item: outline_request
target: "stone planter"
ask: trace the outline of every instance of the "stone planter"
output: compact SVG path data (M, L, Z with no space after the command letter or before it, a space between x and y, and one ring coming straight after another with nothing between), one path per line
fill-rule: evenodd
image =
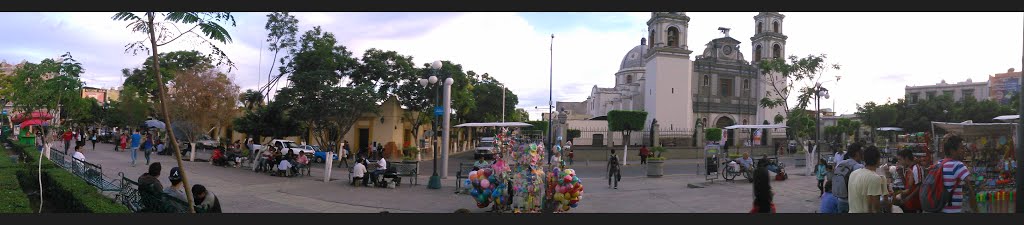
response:
M663 169L663 165L664 161L662 160L648 160L646 165L647 169L647 175L648 177L657 178L662 177L664 172Z

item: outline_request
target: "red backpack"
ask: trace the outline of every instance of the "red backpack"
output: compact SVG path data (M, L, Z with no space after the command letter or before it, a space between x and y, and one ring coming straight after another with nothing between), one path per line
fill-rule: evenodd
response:
M956 190L960 182L959 178L954 185L948 190L944 187L943 174L943 165L951 160L945 158L943 161L929 168L927 174L920 187L920 191L921 209L926 212L940 213L944 207L952 206L952 190Z

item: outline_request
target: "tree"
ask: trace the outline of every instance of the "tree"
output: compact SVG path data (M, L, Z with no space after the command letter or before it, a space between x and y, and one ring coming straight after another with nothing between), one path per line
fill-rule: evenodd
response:
M164 79L163 84L165 85L174 80L177 73L188 70L200 70L215 67L213 59L197 51L173 51L175 52L161 53L158 58L160 62L159 69ZM134 86L136 91L148 101L153 102L158 102L160 93L156 79L155 74L156 67L153 66L153 58L150 57L142 63L142 67L138 68L126 68L122 69L122 74L125 78L123 86Z
M266 41L268 42L268 49L274 52L272 63L268 72L268 83L259 90L259 93L266 93L267 100L269 103L271 95L270 91L273 90L279 80L286 73L279 73L276 77L272 77L274 67L279 54L281 50L290 50L296 45L296 41L295 37L298 31L298 20L287 12L274 12L267 15L268 20L264 27L268 32ZM290 60L289 56L285 56L279 60L282 64L286 64Z
M475 97L475 110L465 116L470 122L488 122L501 121L502 107L506 108L506 119L510 114L516 112L510 110L515 108L518 103L518 97L510 91L503 88L500 83L492 79L489 81L482 82L473 86L472 92ZM505 91L505 96L504 106L502 106L502 92Z
M254 91L254 90L249 89L244 92L240 94L238 98L247 111L252 111L256 107L264 105L263 96L261 92Z
M160 111L163 115L167 127L173 127L172 119L167 110L166 104L167 94L164 80L160 71L160 62L158 52L158 47L171 43L176 40L187 35L191 36L208 45L219 59L217 66L224 62L232 68L234 64L211 40L223 43L228 43L232 40L230 35L225 28L220 25L221 22L230 23L233 27L235 23L234 17L228 12L175 12L161 13L165 17L160 23L156 23L156 12L144 12L144 17L132 12L118 12L111 18L116 21L127 21L133 32L139 32L149 34L146 39L130 43L126 47L126 52L132 51L136 55L139 51L146 52L150 50L155 73L156 81L160 94ZM180 150L173 132L169 132L172 146L175 150L175 155L178 166L182 171L182 181L185 186L187 201L191 212L195 212L192 194L184 167L181 161ZM183 32L177 29L176 23L194 26ZM175 33L170 30L171 26L180 32ZM194 30L198 28L203 34L201 35ZM149 42L147 46L145 41Z
M304 128L299 121L292 118L286 113L285 105L276 101L264 107L259 107L247 112L242 116L234 119L233 124L234 130L253 136L257 143L262 143L262 137L270 137L278 139L290 136L295 136L300 134Z
M212 127L220 127L230 122L237 108L236 104L239 93L239 87L232 82L224 73L212 68L196 71L192 70L178 73L172 85L174 91L171 96L169 104L173 116L183 123L180 127L185 139L194 144L200 134L204 134Z
M647 112L643 111L613 110L608 112L608 122L609 130L614 131L621 131L623 135L624 143L623 142L625 148L624 153L623 165L625 165L625 160L628 149L628 145L630 144L630 136L633 131L638 131L644 128L644 123L647 117Z
M414 83L419 78L420 70L415 69L412 61L412 57L404 56L393 51L387 51L371 48L364 53L360 63L355 72L350 75L352 85L367 85L375 88L377 100L382 101L389 97L397 94L396 92L403 83ZM442 85L443 79L439 79L437 83Z
M80 80L80 74L84 71L81 65L67 52L57 60L51 59L42 60L39 64L27 63L21 67L15 69L14 74L5 78L0 89L5 97L13 103L14 109L28 115L39 110L44 110L52 115L54 109L62 112L66 110L77 110L82 105L71 102L82 100L80 96L82 84ZM42 154L40 154L37 167L37 176L41 194L43 191L43 185L41 175ZM46 138L53 135L43 135L42 139L45 144L51 142ZM40 194L40 213L42 210L43 195ZM44 130L48 134L53 130ZM29 134L33 133L30 129Z
M406 109L402 116L405 121L409 121L411 124L413 139L418 141L420 136L420 125L429 124L432 120L434 102L435 89L428 86L424 86L416 82L409 81L401 84L396 92L402 106Z
M783 107L787 116L786 120L792 120L793 115L800 115L793 112L806 110L807 106L816 93L812 85L806 85L798 89L799 91L798 102L796 106L790 107L789 102L789 98L793 90L797 89L794 84L805 80L818 82L821 78L823 73L829 69L840 70L840 64L826 64L827 57L824 53L820 55L809 55L804 58L799 58L794 55L789 57L789 62L781 58L768 59L760 62L759 67L766 83L766 92L760 103L760 107L770 108ZM796 131L798 142L803 143L801 136L802 131ZM801 121L794 124L803 125L805 121ZM781 122L779 118L775 118L775 122Z
M581 136L581 130L575 129L568 129L567 132L568 140L571 141L576 138L582 137Z
M513 111L510 112L512 113L508 115L508 120L506 121L513 122L522 122L529 121L529 114L525 109L521 108L517 108Z

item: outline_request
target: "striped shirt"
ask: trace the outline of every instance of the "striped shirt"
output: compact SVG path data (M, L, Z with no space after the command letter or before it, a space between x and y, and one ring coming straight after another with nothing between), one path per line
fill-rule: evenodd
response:
M968 176L970 173L966 166L961 162L957 160L950 160L950 161L942 165L944 187L949 191L955 183L958 187L954 190L951 190L952 193L951 206L947 206L941 211L944 213L960 213L961 211L963 199L963 187L967 181ZM958 179L960 184L956 184Z

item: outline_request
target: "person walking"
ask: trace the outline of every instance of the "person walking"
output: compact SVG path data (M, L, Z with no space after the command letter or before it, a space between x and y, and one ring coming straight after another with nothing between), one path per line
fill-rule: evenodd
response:
M65 130L64 134L63 134L62 138L64 141L64 153L67 154L70 146L71 145L71 141L73 138L73 132L70 130Z
M96 146L98 133L95 130L90 136L91 141L92 145L92 150L95 150Z
M775 213L776 211L773 202L773 193L770 182L771 178L770 174L767 168L762 166L757 168L754 172L754 179L753 183L754 197L753 206L749 213Z
M142 150L144 154L144 156L146 160L146 165L150 165L150 154L154 148L154 144L153 137L151 133L147 132L144 142L142 144Z
M135 168L136 164L137 153L139 149L141 142L142 137L139 133L138 129L134 130L130 138L131 138L130 143L131 166Z
M638 155L642 164L647 164L647 157L651 155L650 154L649 150L646 145L643 145L640 149Z
M845 155L844 154L845 159L837 164L832 175L832 179L833 184L832 191L833 195L839 200L838 208L840 213L845 213L849 212L848 185L849 177L852 172L856 170L865 167L858 162L863 158L861 150L861 144L857 143L850 145Z
M609 155L607 168L608 172L608 178L609 186L617 189L618 184L621 179L620 163L615 153L615 149L611 149L610 155ZM613 185L614 182L614 187Z
M817 186L820 192L819 197L822 197L825 193L825 189L824 185L826 176L828 171L826 171L827 165L826 161L823 159L819 159L819 161L816 167L815 166L814 174L816 175L817 181Z

